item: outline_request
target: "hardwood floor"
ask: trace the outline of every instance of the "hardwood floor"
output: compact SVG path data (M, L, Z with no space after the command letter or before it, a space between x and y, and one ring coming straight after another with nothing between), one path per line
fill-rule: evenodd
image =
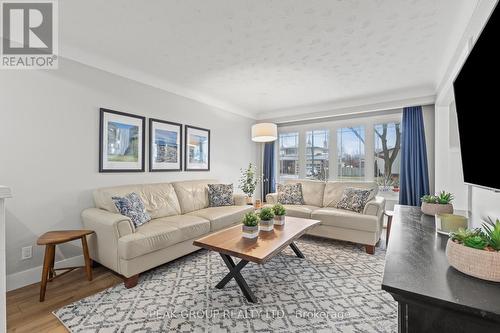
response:
M101 265L93 269L94 276L92 281L87 281L84 269L80 268L73 271L60 278L48 283L45 301L39 302L40 283L38 283L21 288L7 293L7 332L53 332L57 333L62 332L68 332L65 328L52 313L52 311L85 297L89 296L124 281L119 276Z

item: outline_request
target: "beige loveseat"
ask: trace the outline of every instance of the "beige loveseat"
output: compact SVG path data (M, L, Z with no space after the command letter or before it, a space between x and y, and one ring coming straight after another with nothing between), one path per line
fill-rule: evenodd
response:
M383 227L383 220L385 204L385 199L381 197L377 197L378 187L375 182L344 182L334 181L324 182L309 180L288 180L284 183L301 183L304 201L305 205L284 205L287 211L287 215L296 217L309 218L320 220L320 224L310 230L308 234L335 239L353 242L365 245L366 253L373 254L375 250L375 246L379 240ZM343 192L346 187L365 188L373 189L371 196L362 213L357 213L352 211L336 208L337 204L341 198ZM266 196L266 200L267 204L273 204L277 203L278 193L271 193Z
M200 248L193 246L193 240L210 233L241 222L244 214L253 210L253 206L246 206L245 196L236 194L234 198L235 206L209 207L207 184L220 183L215 180L197 180L166 183L122 186L98 189L94 191L95 208L86 209L82 213L84 227L95 231L89 238L90 255L92 259L125 277L125 285L130 288L137 284L138 274L145 271L190 253ZM112 196L122 196L134 191L141 197L152 220L136 228L129 218L123 215L119 214L112 200Z

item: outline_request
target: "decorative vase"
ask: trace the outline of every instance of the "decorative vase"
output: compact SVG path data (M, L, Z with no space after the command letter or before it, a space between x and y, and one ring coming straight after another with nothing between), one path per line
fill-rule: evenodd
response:
M274 224L277 225L284 225L285 223L285 215L275 215L274 218Z
M500 252L481 250L468 247L453 241L450 238L447 243L446 254L450 266L465 274L489 281L500 282Z
M274 220L272 219L268 220L261 220L260 223L260 230L263 231L272 231L274 228Z
M250 226L242 225L242 237L249 239L257 239L259 231L259 227L258 225L254 226Z
M247 196L246 199L246 204L249 205L253 205L253 197L251 196Z
M453 206L451 203L447 204L438 204L422 202L421 209L421 210L424 214L433 216L437 214L453 214L454 208L453 210Z

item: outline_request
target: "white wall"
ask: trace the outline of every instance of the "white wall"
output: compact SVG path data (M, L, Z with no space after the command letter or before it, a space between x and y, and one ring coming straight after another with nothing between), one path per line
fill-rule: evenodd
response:
M453 81L480 33L498 0L480 0L457 47L453 59L449 64L447 71L441 81L437 95L435 119L436 155L436 190L443 189L454 193L456 198L454 204L456 209L465 210L470 209L472 214L472 222L474 226L480 226L481 220L488 216L500 219L500 194L474 187L469 190L463 181L456 115L453 91ZM498 172L493 165L492 172ZM488 109L481 112L490 112Z
M48 71L0 71L0 183L11 187L15 196L9 203L6 214L7 226L7 275L42 265L43 248L35 245L38 236L49 230L82 228L80 214L83 209L93 205L91 191L98 187L137 183L165 182L184 179L216 178L225 182L234 182L236 187L240 169L250 162L256 162L257 146L250 139L250 128L254 121L158 89L71 61L61 59L59 70ZM98 173L98 134L99 106L107 108L211 129L211 172L158 172L103 174ZM56 254L58 260L80 255L81 251L78 243L60 246ZM21 261L21 247L33 245L33 259Z

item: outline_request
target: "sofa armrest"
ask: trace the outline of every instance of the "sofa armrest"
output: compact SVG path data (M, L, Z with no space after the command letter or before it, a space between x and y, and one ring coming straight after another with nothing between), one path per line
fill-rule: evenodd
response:
M235 193L237 194L233 194L233 197L234 205L238 206L242 206L246 205L246 200L247 196L243 194L241 194Z
M278 203L278 193L270 193L266 195L266 203L269 204L274 204Z
M119 273L120 273L118 253L118 238L131 234L135 232L135 227L129 218L123 215L96 208L90 208L84 210L81 215L84 227L96 232L88 237L90 254L91 258L97 261L101 264Z
M385 207L385 198L377 196L366 204L364 208L363 214L368 215L370 215L380 217L383 215Z

